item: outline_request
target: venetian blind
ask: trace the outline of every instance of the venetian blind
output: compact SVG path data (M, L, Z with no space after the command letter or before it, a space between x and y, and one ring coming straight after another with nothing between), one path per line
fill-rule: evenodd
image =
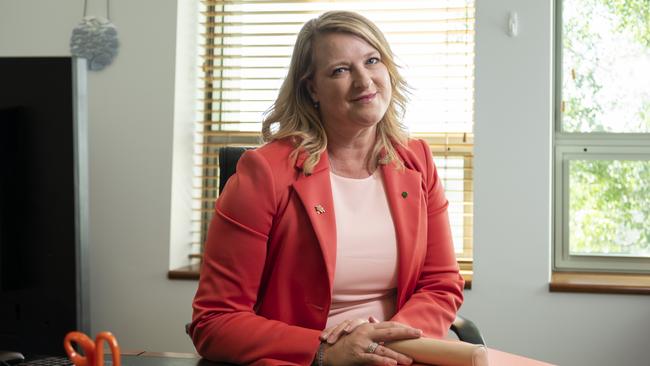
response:
M387 37L403 75L412 88L411 98L404 121L413 136L429 141L450 202L449 210L456 251L461 267L472 259L473 189L472 184L473 158L474 8L474 1L456 0L379 1L373 0L345 1L265 0L219 1L202 1L202 59L201 96L195 139L194 240L192 257L199 258L218 192L218 148L227 145L254 146L260 143L259 133L264 112L271 106L286 74L297 32L306 21L328 10L347 10L359 12L377 24Z

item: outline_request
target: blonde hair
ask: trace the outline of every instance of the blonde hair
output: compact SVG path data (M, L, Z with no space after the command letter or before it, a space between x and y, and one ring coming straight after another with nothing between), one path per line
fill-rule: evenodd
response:
M408 85L400 75L389 45L381 32L375 24L357 13L344 11L330 11L305 23L299 33L294 47L288 74L280 88L278 97L267 113L262 125L262 136L265 142L287 138L294 142L296 148L292 154L294 160L300 151L305 151L307 156L303 166L304 174L309 175L327 147L327 137L320 116L311 99L306 82L314 75L313 47L316 37L329 33L345 33L357 36L364 40L378 51L389 73L392 90L391 99L385 114L378 124L376 143L368 163L369 171L374 171L379 164L396 163L399 167L403 166L393 144L405 145L407 140L406 129L401 122L407 101Z

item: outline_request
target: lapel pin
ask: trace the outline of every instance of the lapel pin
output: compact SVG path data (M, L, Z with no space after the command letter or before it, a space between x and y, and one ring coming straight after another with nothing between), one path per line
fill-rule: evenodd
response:
M403 198L407 198L408 194L408 192L404 191L401 193L401 195Z
M326 212L324 208L321 204L317 204L314 208L317 214L322 214Z

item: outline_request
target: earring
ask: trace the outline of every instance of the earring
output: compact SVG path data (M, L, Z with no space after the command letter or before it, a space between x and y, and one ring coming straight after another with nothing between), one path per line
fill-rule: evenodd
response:
M319 109L320 107L320 103L317 101L316 100L313 104L313 106L315 109Z

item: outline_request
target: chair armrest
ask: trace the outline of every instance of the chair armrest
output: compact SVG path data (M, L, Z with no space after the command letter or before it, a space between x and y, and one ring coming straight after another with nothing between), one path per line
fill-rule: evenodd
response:
M477 344L486 345L485 341L482 336L478 328L472 321L465 318L459 315L458 314L455 320L450 327L453 332L458 336L459 340L473 344Z

